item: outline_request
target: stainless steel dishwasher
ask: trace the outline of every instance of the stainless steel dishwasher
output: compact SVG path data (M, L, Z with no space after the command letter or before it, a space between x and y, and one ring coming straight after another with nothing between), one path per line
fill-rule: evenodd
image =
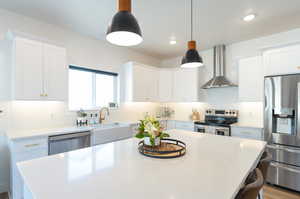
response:
M61 134L62 135L49 136L48 141L48 154L51 155L62 153L91 146L91 133L89 132L79 132L81 133Z

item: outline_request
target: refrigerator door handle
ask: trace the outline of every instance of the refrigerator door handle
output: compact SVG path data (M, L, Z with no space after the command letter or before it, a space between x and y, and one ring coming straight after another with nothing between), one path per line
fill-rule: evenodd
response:
M292 149L290 148L279 146L269 145L266 147L272 149L276 150L280 150L292 153L300 153L300 150L296 149Z

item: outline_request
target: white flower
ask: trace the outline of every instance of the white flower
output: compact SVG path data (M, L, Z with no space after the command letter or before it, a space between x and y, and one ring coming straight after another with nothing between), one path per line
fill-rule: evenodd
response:
M147 124L145 126L145 131L149 133L154 139L157 135L156 135L158 130L151 122L147 122Z

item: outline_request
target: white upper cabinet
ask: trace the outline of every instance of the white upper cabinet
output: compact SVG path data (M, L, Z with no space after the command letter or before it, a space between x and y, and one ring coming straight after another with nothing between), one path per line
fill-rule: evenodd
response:
M1 48L1 50L10 52L6 57L12 62L6 66L12 69L9 73L12 78L10 88L11 86L11 98L15 100L48 100L63 101L67 100L68 90L68 70L66 62L66 51L64 48L21 37L10 38L10 47L5 48Z
M191 69L177 68L179 69L175 69L174 73L173 88L173 101L176 102L198 102L199 100L200 83L199 82L199 69L197 68Z
M272 75L289 74L300 73L300 58L299 60L300 54L300 44L296 45L293 45L285 47L268 50L263 53L264 63L264 69L265 67L264 74L265 76Z
M239 60L239 100L243 102L250 102L263 101L263 80L264 82L263 67L261 55L256 57L247 58Z
M43 91L43 43L26 39L18 38L15 41L15 55L14 62L15 62L13 75L14 79L13 98L17 100L38 100L42 97Z
M159 92L159 101L162 102L169 102L173 101L173 86L174 74L174 70L170 69L161 69L159 72L159 84L158 88Z
M58 100L63 101L67 100L68 94L68 69L66 61L66 49L61 47L53 46L55 45L44 44L44 60L43 58L44 64L44 88L43 92L45 95L44 97L48 100Z
M199 79L199 69L166 68L158 68L132 62L129 62L122 66L121 81L121 101L144 102L195 102L199 101L199 92L200 88Z
M154 67L132 62L129 62L122 66L121 79L121 100L127 102L153 102L158 101L158 70Z

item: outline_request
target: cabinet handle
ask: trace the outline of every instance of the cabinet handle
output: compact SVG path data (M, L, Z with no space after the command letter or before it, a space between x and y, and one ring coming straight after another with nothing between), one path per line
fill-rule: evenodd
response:
M39 146L41 144L35 143L37 144L30 144L24 145L26 148Z

